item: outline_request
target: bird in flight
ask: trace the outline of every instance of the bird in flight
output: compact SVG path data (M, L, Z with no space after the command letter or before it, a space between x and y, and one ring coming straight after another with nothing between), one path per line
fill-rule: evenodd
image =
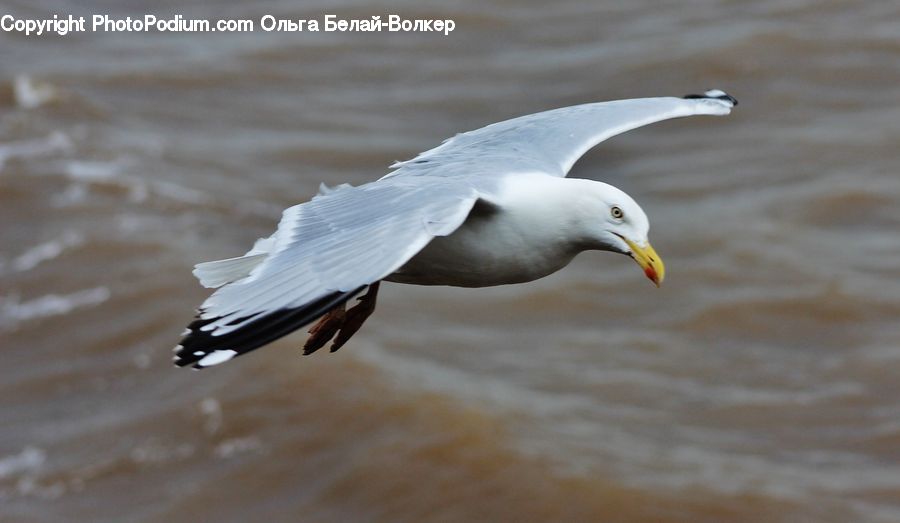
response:
M244 256L197 264L193 272L204 287L217 289L201 306L176 349L175 365L203 368L219 364L267 344L317 320L303 349L309 355L332 341L331 352L343 346L373 312L380 282L481 287L526 282L542 278L566 266L578 253L587 250L611 251L631 257L657 287L665 276L664 264L648 241L649 220L642 209L627 193L600 181L565 178L574 163L589 149L612 136L659 121L695 115L727 115L738 101L719 89L696 95L619 100L566 107L511 119L457 135L407 161L395 163L391 172L376 181L358 186L322 187L317 197L285 210L274 234L257 241ZM364 292L353 307L346 309L347 301Z

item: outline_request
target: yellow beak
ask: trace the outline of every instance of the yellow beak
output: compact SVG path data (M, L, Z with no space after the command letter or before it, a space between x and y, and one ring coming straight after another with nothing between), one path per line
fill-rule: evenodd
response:
M665 276L665 268L663 262L649 242L642 247L624 237L623 239L631 249L631 256L643 270L646 276L659 288Z

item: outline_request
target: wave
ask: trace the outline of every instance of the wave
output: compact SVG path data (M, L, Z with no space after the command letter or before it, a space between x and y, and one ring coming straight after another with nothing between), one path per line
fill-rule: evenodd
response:
M107 287L100 286L67 294L48 294L25 302L16 294L0 296L0 328L10 330L14 329L20 324L27 321L43 318L67 314L75 309L94 306L104 302L112 295Z
M78 232L72 231L68 231L61 236L52 240L42 243L30 248L12 260L11 264L14 271L21 272L30 270L42 263L58 257L67 250L83 245L85 241L84 235Z

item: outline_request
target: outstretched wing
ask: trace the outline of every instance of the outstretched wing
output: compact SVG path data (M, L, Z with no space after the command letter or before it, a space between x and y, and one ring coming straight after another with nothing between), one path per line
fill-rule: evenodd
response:
M726 115L738 101L721 90L710 90L701 95L688 95L683 98L668 97L632 99L578 105L528 115L492 124L476 130L459 134L437 147L421 153L411 160L395 163L391 168L399 168L385 178L429 170L442 165L468 163L486 163L501 164L511 171L540 171L553 176L565 176L577 160L591 148L611 137L642 126L664 120L695 115Z
M414 180L399 178L353 187L343 187L286 210L269 244L268 256L243 278L221 287L202 304L197 318L189 327L176 351L176 365L200 368L223 362L275 340L307 324L369 285L391 274L416 254L434 237L449 234L463 222L480 195L471 185L453 179L437 178L424 184Z
M220 363L275 340L308 323L371 284L393 273L422 249L433 237L450 234L463 222L479 197L491 201L497 178L519 172L540 172L554 176L565 176L577 159L593 146L617 134L662 120L693 115L726 115L738 101L721 91L711 90L702 95L624 100L580 105L543 112L501 122L456 136L410 160L393 165L394 171L378 181L358 187L340 187L285 211L275 234L254 246L244 257L199 265L196 272L205 286L222 286L200 306L198 318L191 324L176 351L176 365L200 368Z

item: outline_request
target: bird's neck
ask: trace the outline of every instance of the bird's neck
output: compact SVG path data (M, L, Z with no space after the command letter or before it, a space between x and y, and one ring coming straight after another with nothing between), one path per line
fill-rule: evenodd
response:
M548 241L564 241L571 244L571 249L576 252L591 249L603 249L596 242L593 224L600 219L598 214L603 201L598 193L605 184L590 180L554 177L543 174L523 174L515 177L510 177L510 182L500 189L500 203L504 210L516 216L517 222L530 229L533 235L543 237Z

